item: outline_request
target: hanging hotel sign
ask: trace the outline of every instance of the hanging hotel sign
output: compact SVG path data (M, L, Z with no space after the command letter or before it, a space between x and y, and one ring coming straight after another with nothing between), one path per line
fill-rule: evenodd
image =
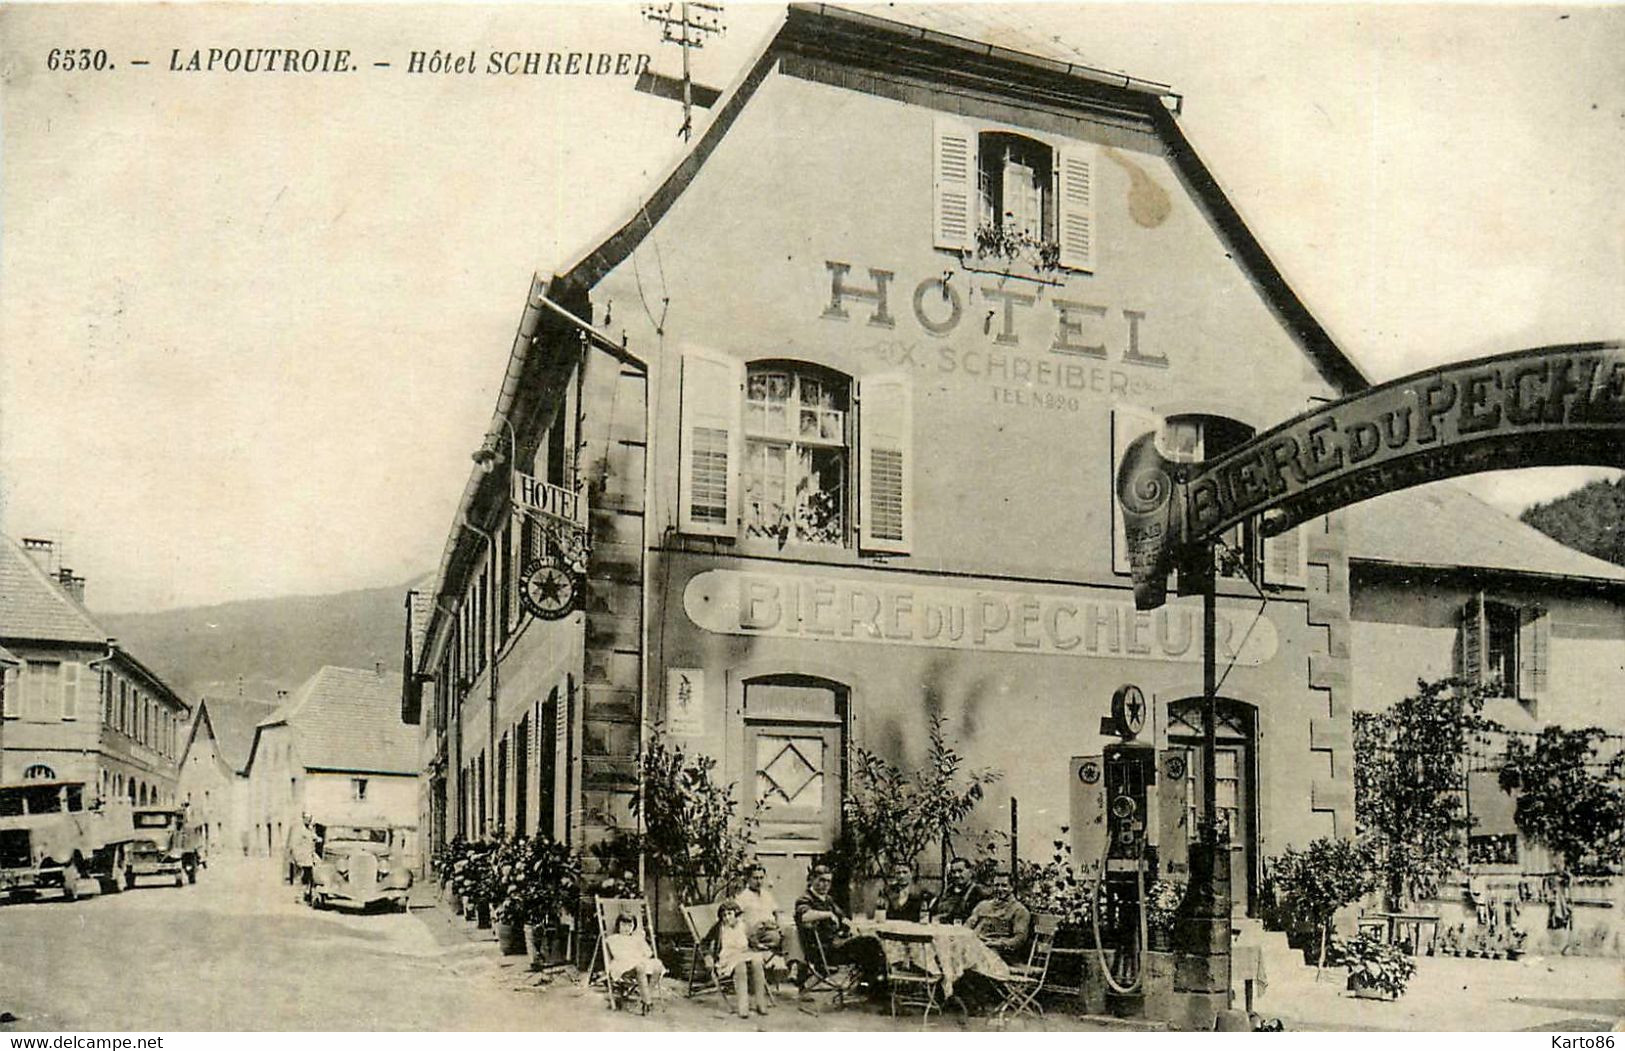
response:
M695 575L684 589L684 607L690 619L703 629L722 634L1094 658L1196 662L1201 660L1200 609L1193 606L1166 607L1153 613L1137 612L1132 604L1059 591L1039 593L989 590L788 573L712 570ZM1279 640L1273 622L1252 612L1218 611L1216 644L1222 659L1253 667L1275 656Z
M1184 469L1162 458L1150 433L1131 441L1121 462L1115 488L1124 514L1138 609L1155 609L1164 602L1166 576L1182 553L1208 543L1239 522L1260 515L1265 534L1275 534L1318 515L1394 490L1469 473L1525 467L1575 464L1625 467L1625 344L1593 343L1533 349L1431 369L1319 407L1290 420L1211 461Z
M576 610L581 589L581 577L558 556L533 560L522 571L519 591L521 604L532 615L544 620L559 620Z
M522 510L574 527L580 527L582 523L580 498L574 490L552 484L520 471L514 471L512 499Z

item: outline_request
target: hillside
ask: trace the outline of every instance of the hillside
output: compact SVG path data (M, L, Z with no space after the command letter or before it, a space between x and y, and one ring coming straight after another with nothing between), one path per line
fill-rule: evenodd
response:
M1572 548L1619 565L1625 565L1625 478L1609 481L1594 481L1560 498L1531 507L1520 516L1523 522Z
M142 614L98 614L97 618L118 640L192 702L201 694L258 699L274 699L277 690L292 690L323 665L370 668L380 661L386 670L398 672L402 658L407 583L396 587L352 591L334 594L247 601Z

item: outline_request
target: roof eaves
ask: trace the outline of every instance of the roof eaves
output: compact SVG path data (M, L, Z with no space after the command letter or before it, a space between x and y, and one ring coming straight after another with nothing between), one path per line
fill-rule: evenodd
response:
M1348 559L1351 568L1358 565L1397 570L1410 570L1442 575L1490 575L1572 585L1607 590L1618 589L1625 590L1625 579L1573 574L1565 574L1534 570L1490 566L1434 563L1418 561L1404 561L1349 553Z

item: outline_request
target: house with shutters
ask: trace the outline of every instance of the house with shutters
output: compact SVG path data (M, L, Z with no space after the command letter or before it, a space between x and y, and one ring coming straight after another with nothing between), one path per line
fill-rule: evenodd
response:
M98 799L123 798L136 805L174 804L178 762L189 705L158 674L110 637L84 606L85 579L61 564L60 551L50 538L27 537L19 541L0 535L0 645L10 656L0 662L0 783L31 779L82 780Z
M1144 733L1175 747L1195 744L1202 687L1200 599L1182 596L1156 612L1136 612L1113 488L1117 456L1145 413L1165 421L1160 439L1169 456L1212 457L1311 404L1365 387L1364 377L1293 292L1180 129L1181 100L1168 86L1082 66L1052 46L985 42L956 9L887 9L884 16L798 3L787 14L684 153L614 230L529 289L494 416L449 535L412 665L426 770L443 772L447 835L541 831L587 850L629 826L638 749L654 729L738 786L781 901L798 893L810 859L834 843L856 748L911 767L922 761L934 716L971 765L1003 771L973 821L1004 830L1018 802L1020 853L1039 858L1069 823L1070 757L1099 753L1112 692L1131 682L1152 702ZM1341 514L1267 540L1245 525L1226 538L1217 627L1221 675L1218 805L1231 833L1236 908L1253 909L1263 856L1353 829L1348 565Z
M1575 551L1479 501L1457 485L1445 482L1390 494L1348 509L1352 651L1357 709L1379 711L1415 690L1417 681L1459 676L1492 689L1483 713L1504 728L1467 757L1467 803L1474 825L1469 834L1469 851L1475 870L1511 875L1547 872L1552 866L1543 849L1520 836L1513 821L1514 799L1498 788L1497 776L1507 734L1536 735L1544 726L1597 727L1612 735L1609 753L1625 747L1625 714L1617 700L1625 694L1625 568Z
M412 868L418 867L418 758L414 730L401 721L402 680L396 672L323 666L254 726L245 767L247 804L242 826L248 831L250 855L284 858L288 835L305 812L317 823L386 826L393 828Z

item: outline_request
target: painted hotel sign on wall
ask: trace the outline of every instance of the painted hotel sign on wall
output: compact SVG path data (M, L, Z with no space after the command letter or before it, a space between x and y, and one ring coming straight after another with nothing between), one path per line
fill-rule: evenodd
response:
M1134 604L1061 593L1040 593L892 583L804 574L711 570L691 578L684 592L684 607L693 623L715 633L1077 657L1197 662L1201 660L1200 611L1193 607L1166 607L1153 613L1136 612ZM1220 610L1216 638L1221 659L1253 667L1264 663L1276 654L1278 638L1273 624L1267 619Z

